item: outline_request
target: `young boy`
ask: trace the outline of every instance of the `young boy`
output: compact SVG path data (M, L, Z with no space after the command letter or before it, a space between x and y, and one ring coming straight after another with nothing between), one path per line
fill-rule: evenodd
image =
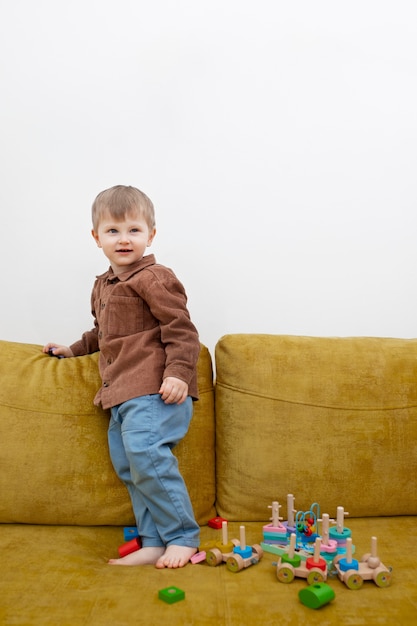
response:
M140 550L119 559L111 559L108 563L124 565L154 564L158 568L182 568L197 550L199 543L199 527L195 520L189 496L172 449L186 434L191 419L193 399L198 399L196 366L200 349L198 334L190 319L186 304L187 300L184 288L171 270L157 263L153 255L143 256L156 234L153 204L145 194L133 187L116 186L100 193L92 205L93 237L110 262L110 269L95 280L91 299L94 328L84 334L80 340L68 347L49 342L42 350L56 356L73 357L100 351L99 363L102 385L93 401L111 412L108 434L110 454L115 470L128 489L142 545Z

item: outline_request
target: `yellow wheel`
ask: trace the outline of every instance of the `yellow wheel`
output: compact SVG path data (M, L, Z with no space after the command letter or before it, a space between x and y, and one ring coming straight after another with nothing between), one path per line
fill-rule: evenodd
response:
M359 573L355 570L349 570L343 575L343 580L348 588L352 590L356 590L361 588L363 584L363 579Z
M234 573L236 573L243 569L244 569L244 561L240 555L236 554L233 556L231 556L227 559L226 564L228 570Z
M317 568L312 568L309 572L307 577L307 581L309 585L311 585L324 582L325 578L324 572L321 570Z
M373 574L373 578L377 586L383 588L381 587L386 587L390 586L392 578L391 572L388 570L382 567L375 569L374 573Z
M217 548L213 548L213 549L208 551L206 554L206 561L209 565L214 567L215 566L219 565L222 561L222 553Z
M277 570L277 577L280 582L285 583L291 583L294 579L295 576L294 569L290 564L284 564L282 565L278 565Z

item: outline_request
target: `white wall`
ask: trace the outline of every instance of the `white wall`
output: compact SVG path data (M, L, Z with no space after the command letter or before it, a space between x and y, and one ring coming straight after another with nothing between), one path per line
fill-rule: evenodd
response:
M151 0L15 0L0 7L0 150L2 183L0 187L2 290L0 313L0 338L41 344L50 340L69 344L92 324L88 303L93 277L107 268L107 262L90 237L90 206L97 192L117 183L138 185L154 200L159 231L153 249L159 261L172 267L188 289L190 311L204 341L212 350L217 339L228 332L258 332L321 335L371 335L409 337L417 335L416 245L417 149L417 3L413 0Z

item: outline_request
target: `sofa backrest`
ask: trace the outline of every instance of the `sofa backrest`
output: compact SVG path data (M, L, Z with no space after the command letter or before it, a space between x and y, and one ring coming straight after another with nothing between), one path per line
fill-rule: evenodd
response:
M45 355L37 345L0 341L0 522L13 523L80 525L131 525L134 520L127 491L114 473L108 453L107 439L108 413L93 405L93 399L100 382L97 364L98 354L68 359L59 359ZM188 433L175 450L181 470L188 487L197 519L202 524L215 515L214 436L213 379L211 357L206 347L202 346L198 366L200 400L195 405L194 416Z
M229 520L268 521L272 500L282 504L281 515L286 519L287 494L295 496L295 509L306 512L317 501L321 511L333 517L340 505L351 517L417 514L417 340L381 338L329 338L239 334L222 337L216 347L216 413L217 513Z

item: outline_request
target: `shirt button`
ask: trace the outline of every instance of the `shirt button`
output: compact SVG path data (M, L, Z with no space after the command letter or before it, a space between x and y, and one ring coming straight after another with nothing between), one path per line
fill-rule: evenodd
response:
M107 388L109 385L110 384L106 381L104 382L103 383L103 387Z
M103 303L101 305L101 309L104 309L106 305L107 304Z

